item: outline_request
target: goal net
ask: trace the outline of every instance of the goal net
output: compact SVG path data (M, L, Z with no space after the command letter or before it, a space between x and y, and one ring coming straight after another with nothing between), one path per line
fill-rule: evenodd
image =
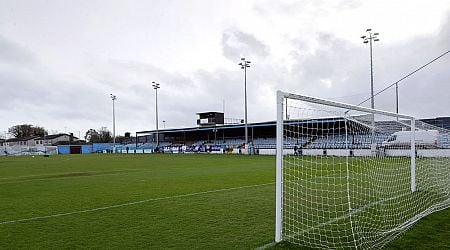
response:
M361 248L365 249L380 248L403 233L417 221L431 213L450 207L450 136L449 131L416 121L414 117L281 92L277 91L277 140L276 229L275 242L285 241L313 248Z

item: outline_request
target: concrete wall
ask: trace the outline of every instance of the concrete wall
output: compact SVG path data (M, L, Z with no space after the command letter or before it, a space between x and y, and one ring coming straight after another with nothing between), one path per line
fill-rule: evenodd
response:
M419 155L417 156L428 157L450 157L450 149L429 149L425 150L418 150L417 154Z
M70 154L70 145L59 145L58 148L58 154Z
M92 150L93 153L95 153L99 151L108 150L112 150L113 148L113 143L95 143L93 144L92 145L93 149Z
M93 149L93 145L82 145L81 148L81 153L84 154L89 154L94 152Z

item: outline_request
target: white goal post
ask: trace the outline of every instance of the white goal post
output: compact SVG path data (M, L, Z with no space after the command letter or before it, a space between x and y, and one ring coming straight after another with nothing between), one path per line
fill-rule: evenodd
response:
M292 243L314 248L359 248L368 249L382 247L399 235L421 218L433 212L450 207L450 150L441 145L437 137L450 140L450 132L418 122L413 116L404 115L295 94L277 91L276 156L276 207L275 242L287 241Z

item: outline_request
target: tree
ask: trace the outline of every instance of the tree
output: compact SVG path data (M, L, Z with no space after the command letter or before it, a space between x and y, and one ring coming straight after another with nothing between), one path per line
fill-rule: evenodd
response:
M92 143L100 141L99 140L99 133L94 129L90 129L85 133L85 137L84 137L86 142Z
M106 127L101 127L98 131L94 129L90 129L86 132L85 137L86 142L93 143L107 143L112 142L112 138L111 133Z
M8 131L10 133L16 138L22 139L34 136L41 136L41 137L48 134L43 127L35 126L34 126L30 124L24 124L20 125L16 125L12 127L9 128Z
M113 140L111 134L111 133L106 127L102 127L99 129L99 133L101 142L105 143L112 142Z

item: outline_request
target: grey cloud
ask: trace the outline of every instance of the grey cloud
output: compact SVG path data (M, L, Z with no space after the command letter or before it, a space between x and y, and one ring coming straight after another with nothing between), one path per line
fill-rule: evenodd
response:
M291 54L296 62L292 68L290 84L285 84L285 88L298 93L323 97L356 104L370 96L370 73L369 48L364 44L358 45L336 38L329 34L316 34L316 39L320 46L312 53L305 51L301 46L297 46ZM374 85L375 91L380 90L426 63L442 53L449 50L450 32L450 22L446 21L438 34L412 38L408 41L400 44L383 44L383 39L374 45ZM422 117L449 116L448 108L450 104L447 96L450 91L450 53L448 55L400 83L400 112ZM395 91L393 88L374 98L376 108L395 111ZM323 84L324 79L330 82L329 87ZM296 41L301 40L301 36L293 40L294 47Z
M265 17L281 13L284 15L295 15L304 14L310 11L314 10L314 8L319 8L324 5L324 1L320 0L304 0L289 2L283 2L277 1L268 0L264 1L258 1L253 7L256 12Z
M28 65L36 63L36 59L33 53L25 48L19 44L12 41L0 35L0 63L3 64Z
M231 60L235 60L244 54L247 56L252 56L267 57L270 52L269 47L252 35L238 30L233 29L229 29L223 33L222 38L222 42L223 54L227 59Z
M220 69L213 71L200 70L184 74L166 71L166 65L153 65L137 61L123 61L93 62L90 72L80 77L54 76L38 65L33 53L0 36L0 81L2 93L8 93L0 97L1 117L8 117L8 127L21 122L33 123L45 121L49 129L59 126L76 127L82 130L104 126L111 127L111 101L107 95L112 92L118 96L116 108L117 129L130 131L155 129L155 96L150 82L155 81L160 82L159 99L160 121L166 120L169 127L195 126L195 113L202 111L220 111L225 100L227 117L242 118L244 113L243 72L236 66L234 70ZM237 63L241 55L248 56L253 63L248 72L249 121L254 122L275 119L275 91L279 89L296 93L316 96L356 104L369 95L370 80L369 49L365 44L353 44L327 33L307 34L315 37L320 46L313 51L302 34L291 40L294 50L289 54L294 62L291 69L272 60L270 48L254 36L238 30L231 29L224 32L222 39L223 53L226 58ZM382 39L374 48L375 89L379 90L449 49L450 33L450 19L446 19L439 33L426 36L413 38L403 44L384 44ZM447 96L450 91L450 54L409 78L400 84L400 112L423 117L432 117L450 114L448 110L450 103ZM393 90L376 97L376 108L395 111Z
M344 10L350 9L354 9L360 7L362 4L363 3L359 0L343 0L339 2L336 7L339 9Z

